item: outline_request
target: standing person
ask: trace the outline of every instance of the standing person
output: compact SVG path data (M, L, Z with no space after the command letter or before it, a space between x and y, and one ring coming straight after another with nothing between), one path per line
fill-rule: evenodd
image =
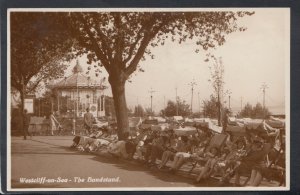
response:
M23 124L24 140L28 139L25 137L28 135L32 136L31 135L31 133L30 135L28 130L30 122L30 118L29 114L28 114L26 109L24 109L23 116L23 121L24 119Z
M59 125L59 123L55 117L54 114L54 112L50 114L50 133L52 137L54 135L54 131L58 130L57 129L56 123L57 124Z
M88 109L87 107L86 112L84 115L84 128L88 131L89 135L91 133L90 131L92 127L93 120L93 116L89 111L89 107Z

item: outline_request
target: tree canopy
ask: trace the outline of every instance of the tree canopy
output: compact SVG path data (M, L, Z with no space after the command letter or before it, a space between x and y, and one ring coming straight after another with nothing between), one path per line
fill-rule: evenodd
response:
M104 67L111 76L114 71L122 71L125 80L136 70L140 60L144 58L146 54L153 56L148 46L157 47L155 46L164 45L164 41L169 38L180 43L186 40L196 38L195 43L205 50L219 46L224 44L226 35L238 30L243 31L246 29L238 26L236 22L237 18L253 14L249 12L233 12L225 11L223 12L73 12L69 14L71 31L78 42L77 50L79 55L86 53L89 59L89 63L95 62Z
M266 116L270 115L272 113L267 109L269 108L263 108L263 106L259 103L258 103L253 107L251 104L247 103L244 107L239 114L239 117L243 117L256 118L263 119L265 115Z
M134 116L137 117L144 117L145 113L145 111L143 107L139 104L140 105L135 106L134 109Z
M65 68L61 63L61 61L73 43L64 36L68 34L60 22L56 22L58 18L54 14L48 13L14 12L11 13L11 14L11 43L11 82L12 86L19 91L22 90L23 84L25 85L25 93L33 92L41 82L57 78L63 75Z
M203 109L204 115L205 117L214 118L218 118L218 102L216 97L212 95L211 95L209 100L204 100L203 103Z
M161 111L161 114L168 117L175 116L177 115L177 108L178 110L178 115L182 116L188 116L190 113L190 107L185 101L178 98L178 99L177 103L170 100L168 102L166 108Z

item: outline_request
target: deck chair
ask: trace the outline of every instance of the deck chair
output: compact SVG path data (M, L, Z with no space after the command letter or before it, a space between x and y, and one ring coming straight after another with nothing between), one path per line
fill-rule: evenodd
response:
M219 149L222 147L226 140L228 135L223 133L219 134L215 134L211 139L208 146L205 148L205 152L209 151L212 147L215 147ZM202 162L196 161L192 161L192 167L189 172L190 173L192 172L197 165L198 164Z
M267 174L264 175L265 178L269 180L275 180L279 182L279 186L283 185L285 182L285 173L286 169L285 162L285 147L283 141L282 132L283 134L282 130L281 130L277 138L279 138L280 144L279 150L271 150L274 152L270 152L267 156L269 161L268 166L266 169Z
M247 178L246 179L241 185L242 186L246 186L250 179L252 169L250 170L245 170L245 172L243 171L241 175ZM269 153L271 150L272 149L271 144L267 143L268 144L264 144L263 148L262 148L264 156L264 159L266 159L266 157ZM222 178L227 177L229 177L226 179L230 180L234 174L230 174L235 172L235 170L231 170L230 172L231 173L227 175ZM236 168L238 168L237 166Z
M279 182L279 185L277 186L281 186L284 185L285 181L285 170L286 172L285 165L285 154L283 149L280 149L280 151L277 151L275 155L269 164L269 165L265 170L263 176L265 178L268 180L274 180Z

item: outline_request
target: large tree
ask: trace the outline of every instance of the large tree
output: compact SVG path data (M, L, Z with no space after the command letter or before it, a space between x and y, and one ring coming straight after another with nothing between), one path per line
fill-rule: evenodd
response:
M62 57L67 53L72 44L71 40L67 39L67 32L64 26L60 21L58 15L54 13L46 13L12 12L10 16L11 19L10 28L11 63L11 86L20 93L21 107L22 114L24 109L24 98L29 93L34 93L37 88L42 82L46 82L48 80L57 78L63 75L65 67L61 62ZM26 135L24 132L24 137L26 140Z
M87 54L90 63L94 62L105 68L109 75L109 82L111 86L113 95L118 127L118 135L122 140L122 131L129 131L127 107L125 95L125 84L128 79L136 70L140 69L139 64L141 60L145 58L145 55L153 56L149 47L155 47L159 45L163 45L166 39L169 38L180 43L186 40L195 38L195 43L205 50L219 46L224 44L226 35L238 30L242 31L246 29L237 26L236 20L240 17L253 14L248 12L213 12L205 11L203 12L81 12L73 12L68 14L68 18L71 22L69 26L73 35L78 41L78 47L75 49L81 54Z

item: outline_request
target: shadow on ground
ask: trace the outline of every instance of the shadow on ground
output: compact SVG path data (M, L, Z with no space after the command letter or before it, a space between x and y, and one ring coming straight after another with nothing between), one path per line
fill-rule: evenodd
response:
M103 154L95 156L95 157L91 159L102 163L110 164L120 169L121 169L129 171L139 171L144 172L155 177L160 180L167 182L179 182L186 183L200 187L205 187L218 186L218 182L215 178L210 178L203 182L204 183L194 184L194 177L192 178L191 179L192 175L185 175L188 173L182 173L180 170L178 173L174 174L167 172L169 171L160 170L156 168L151 168L139 163L132 161L120 159L113 157L108 154Z

